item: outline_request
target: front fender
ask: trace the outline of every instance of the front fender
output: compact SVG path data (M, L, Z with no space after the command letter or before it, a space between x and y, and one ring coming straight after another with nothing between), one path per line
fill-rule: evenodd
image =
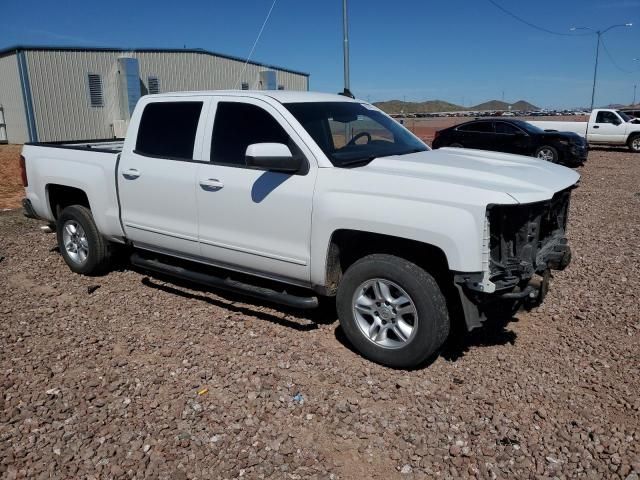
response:
M441 203L430 203L420 200L403 197L375 196L360 193L335 191L323 194L322 200L314 204L311 249L311 282L315 285L326 285L326 267L331 239L334 232L345 229L392 236L424 243L439 248L445 255L451 270L462 271L482 271L482 245L485 214L485 206L457 206Z

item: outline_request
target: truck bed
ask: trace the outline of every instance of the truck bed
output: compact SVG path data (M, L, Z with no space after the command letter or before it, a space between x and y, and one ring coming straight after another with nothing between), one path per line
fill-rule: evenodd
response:
M546 131L573 132L585 137L587 130L587 122L559 121L527 121L531 124Z
M112 139L110 140L88 140L72 141L50 142L29 142L25 145L59 148L81 150L89 150L108 153L121 153L125 139Z
M52 188L57 191L76 192L90 192L90 206L94 214L95 221L101 233L110 240L117 241L124 236L119 217L119 206L116 183L116 169L123 144L122 140L27 143L23 148L22 154L28 181L26 192L26 199L30 204L32 212L39 218L50 221L55 220L50 193Z

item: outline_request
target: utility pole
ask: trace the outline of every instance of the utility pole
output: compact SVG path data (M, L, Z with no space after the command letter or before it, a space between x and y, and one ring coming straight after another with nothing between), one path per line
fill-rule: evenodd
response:
M587 27L573 27L570 29L571 31L580 30L586 30L590 31L595 34L596 34L597 38L596 53L594 70L592 91L591 102L591 110L593 112L595 95L597 76L599 57L599 50L601 41L601 37L610 30L614 28L623 27L630 27L634 24L630 23L620 24L612 25L607 28L603 30L597 30Z
M593 111L594 105L595 91L596 87L597 75L599 56L599 50L601 39L602 31L597 31L597 42L595 62L593 81L591 101L591 111Z
M634 88L633 99L632 105L635 105L636 101L636 94L637 84L634 84Z
M350 74L349 51L349 43L348 20L348 11L347 0L343 0L343 45L344 67L344 90L343 94L353 98L353 95L350 90Z

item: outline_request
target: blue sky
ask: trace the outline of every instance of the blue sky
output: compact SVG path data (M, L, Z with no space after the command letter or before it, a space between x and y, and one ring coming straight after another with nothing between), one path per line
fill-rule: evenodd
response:
M596 39L595 35L570 37L552 35L529 27L506 15L486 0L450 0L443 2L432 0L350 0L351 80L354 94L375 101L395 98L411 100L441 99L467 105L504 97L508 101L527 99L542 107L588 106L590 100ZM273 0L215 1L132 1L112 0L108 2L4 0L0 20L0 48L17 44L201 48L239 56L247 55ZM602 50L596 104L631 103L634 83L640 84L640 55L640 0L538 0L526 2L494 0L529 21L554 31L567 32L572 25L605 28L611 24L633 22L633 27L612 30L603 37L605 45L618 66L633 73L625 73L616 68L606 53ZM278 0L253 57L257 60L311 73L311 90L336 92L342 89L342 0L305 1L297 0Z

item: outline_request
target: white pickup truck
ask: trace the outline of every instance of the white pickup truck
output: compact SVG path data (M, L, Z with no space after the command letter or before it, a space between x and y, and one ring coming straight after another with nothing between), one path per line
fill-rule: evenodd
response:
M632 152L640 153L640 124L635 123L633 118L621 111L610 109L593 109L587 122L557 121L529 121L529 123L547 131L574 132L586 138L589 144L594 144L618 146L627 146Z
M404 127L370 104L342 96L304 92L211 91L144 96L137 104L124 142L25 144L21 158L26 194L23 204L26 215L55 223L60 251L71 270L89 275L107 271L113 249L125 249L138 269L171 275L215 288L245 293L255 298L307 309L318 305L318 296L335 296L341 326L352 344L370 360L396 367L414 367L432 356L444 342L456 316L472 330L493 314L510 314L523 305L535 306L543 298L549 283L549 269L563 269L571 259L565 235L570 194L580 176L567 168L533 158L492 152L443 148L434 152Z

